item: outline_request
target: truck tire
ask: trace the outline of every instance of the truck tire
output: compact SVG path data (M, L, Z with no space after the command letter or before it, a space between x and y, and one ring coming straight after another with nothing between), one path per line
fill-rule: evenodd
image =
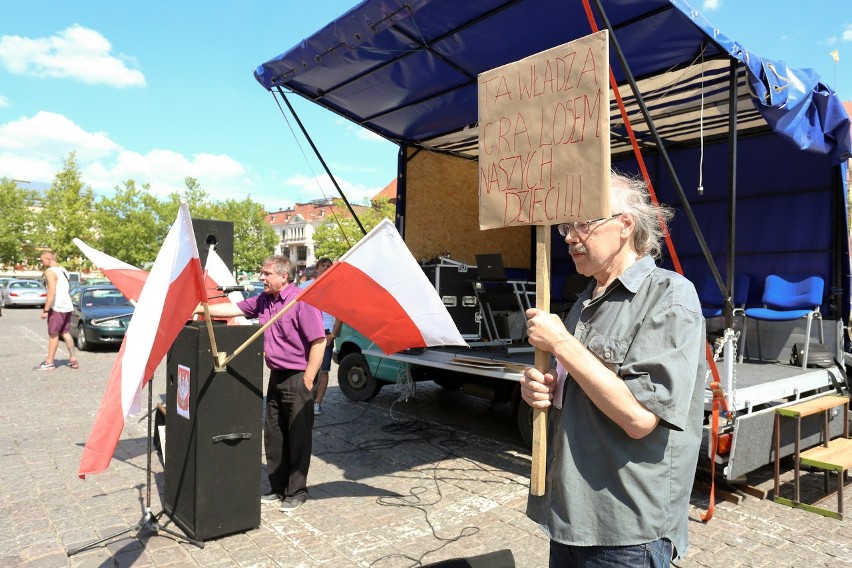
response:
M343 358L339 364L338 371L338 385L346 397L355 402L365 402L375 397L382 385L371 373L366 358L360 353L350 353Z
M516 415L519 432L526 447L531 448L532 446L532 423L533 411L532 407L522 400L520 400L517 409Z

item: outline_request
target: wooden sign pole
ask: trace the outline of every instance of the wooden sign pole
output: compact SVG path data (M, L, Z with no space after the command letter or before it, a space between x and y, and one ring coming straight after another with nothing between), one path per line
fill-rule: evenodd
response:
M603 30L481 73L478 77L478 112L479 222L481 230L536 224L536 308L550 312L550 225L609 217L611 209L608 190L610 163L609 93L606 79L609 75L608 30ZM546 411L533 410L533 441L530 492L538 497L544 493L546 453ZM548 371L550 354L535 349L535 366L542 374Z
M547 444L546 435L547 409L533 409L532 438L532 463L530 483L530 493L535 496L543 496L545 489L546 451ZM550 253L551 227L538 225L536 229L536 309L550 312ZM538 371L545 373L549 370L550 356L549 352L535 348L535 366Z

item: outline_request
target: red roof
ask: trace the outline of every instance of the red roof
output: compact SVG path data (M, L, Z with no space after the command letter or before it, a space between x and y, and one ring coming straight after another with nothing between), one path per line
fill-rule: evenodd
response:
M390 183L371 199L371 202L380 197L385 197L392 203L396 203L397 193L397 180L395 177Z
M267 213L265 220L267 224L277 224L288 223L297 215L301 217L308 222L315 221L325 217L333 212L338 215L349 217L349 210L345 207L338 207L324 203L312 202L306 203L297 203L294 207ZM356 205L352 205L356 212L365 208L364 206Z

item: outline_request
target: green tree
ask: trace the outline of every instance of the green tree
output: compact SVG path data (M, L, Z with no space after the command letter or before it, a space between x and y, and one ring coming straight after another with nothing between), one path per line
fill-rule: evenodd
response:
M184 179L185 189L181 192L173 192L160 204L158 213L164 218L169 220L169 225L171 225L176 217L181 202L186 200L191 217L196 218L211 219L215 209L215 205L211 202L208 194L204 191L196 178L187 177Z
M53 250L59 262L68 268L77 269L82 265L84 257L73 242L74 237L89 242L93 236L94 216L94 194L91 188L83 184L75 155L73 151L65 161L63 169L56 174L50 188L44 193L43 208L37 215L37 224L39 228L36 245Z
M339 213L328 217L314 232L315 254L316 258L325 257L338 259L364 236L353 218L349 215L344 203L341 199L335 199L334 204L337 211L346 211L345 216ZM383 219L387 218L392 221L395 219L396 210L394 205L385 197L379 197L373 203L369 210L359 214L358 217L365 230L369 232L374 227Z
M274 230L265 222L266 212L264 207L259 203L252 201L249 196L242 200L229 199L223 202L214 204L209 212L211 219L231 221L234 223L234 269L238 272L254 272L258 270L264 258L271 254L277 241L277 236Z
M144 184L140 190L133 180L127 180L122 187L116 186L114 197L104 197L95 204L95 218L99 236L96 243L87 243L106 253L132 265L140 267L153 262L174 218L165 218L159 213L163 208L162 203L150 193L150 185Z
M0 181L0 227L0 263L13 265L26 259L34 258L36 253L33 248L32 235L34 228L35 215L32 209L35 198L35 192L21 188L13 180L3 177Z
M243 200L229 199L223 202L212 202L207 194L195 178L187 177L185 181L186 188L183 192L171 194L161 206L161 214L173 221L181 201L186 201L192 218L234 222L234 270L256 271L264 258L269 255L274 248L276 241L276 234L265 222L266 212L262 205L247 197Z

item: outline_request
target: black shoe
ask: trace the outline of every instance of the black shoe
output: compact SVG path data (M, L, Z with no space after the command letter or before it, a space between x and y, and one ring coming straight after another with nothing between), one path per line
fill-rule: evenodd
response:
M269 493L261 496L260 501L262 505L278 504L284 500L283 495L276 493Z
M308 497L305 493L300 495L294 496L284 498L279 510L282 512L290 512L294 511L300 507L307 499Z

